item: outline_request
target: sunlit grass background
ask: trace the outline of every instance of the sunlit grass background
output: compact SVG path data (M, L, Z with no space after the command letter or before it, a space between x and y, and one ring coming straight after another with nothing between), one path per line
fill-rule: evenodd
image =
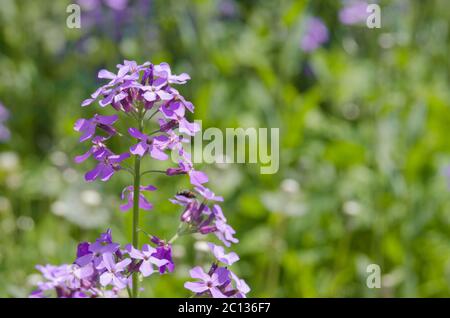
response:
M196 105L195 119L203 119L203 127L280 127L280 171L274 175L260 175L258 165L200 166L210 174L211 187L226 198L223 207L241 242L235 248L242 260L233 267L251 285L253 297L386 297L450 296L450 195L444 171L450 163L449 25L450 13L448 1L377 1L382 9L382 28L369 30L365 25L342 25L337 17L342 1L243 1L223 0L171 1L130 0L126 10L115 10L104 5L99 18L82 11L82 28L70 30L66 26L68 1L1 0L0 9L0 100L12 113L7 124L13 134L10 141L0 145L0 297L26 297L38 279L35 264L73 262L77 241L95 239L101 231L111 226L115 240L126 244L130 239L131 214L118 211L120 189L131 182L126 174L116 175L110 183L84 183L83 173L92 167L92 161L76 167L72 158L86 150L87 145L79 145L73 127L75 120L98 112L98 106L81 109L80 104L99 84L95 77L100 68L112 69L125 58L139 61L169 62L177 73L188 72L193 79L180 90ZM195 264L208 264L210 256L198 248L198 238L184 237L175 245L176 271L173 275L153 276L146 280L144 297L189 297L182 285L188 276L187 270ZM141 228L165 239L176 231L179 212L167 199L186 185L179 179L148 175L146 181L160 188L150 198L156 208L142 217ZM320 17L329 29L329 41L311 54L302 52L300 42L308 16ZM382 289L366 288L366 266L372 263L381 265L383 280Z

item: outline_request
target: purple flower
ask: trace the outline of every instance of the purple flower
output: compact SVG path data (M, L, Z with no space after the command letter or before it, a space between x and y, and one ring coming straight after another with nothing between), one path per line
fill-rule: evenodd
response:
M232 252L226 254L223 247L221 246L216 245L212 243L208 243L208 245L211 251L215 257L216 259L225 264L230 266L234 263L239 260L239 256L236 253Z
M97 136L92 139L92 142L93 146L86 153L75 157L74 160L76 163L80 163L84 161L90 157L92 155L93 155L95 159L99 160L105 156L106 155L112 154L112 152L108 149L107 148L105 144L106 138L99 136Z
M154 74L162 79L166 82L172 84L185 84L189 79L190 81L190 77L187 73L183 73L179 75L176 75L172 74L169 64L163 62L158 65L154 65Z
M310 17L306 22L306 29L302 39L301 40L301 48L306 52L311 52L315 50L324 43L327 42L329 37L327 28L321 19L314 17Z
M174 101L177 102L177 101L181 103L183 106L183 107L187 109L192 113L194 112L194 105L189 101L188 101L180 94L178 90L172 87L169 87L169 91L172 95L174 97Z
M106 253L102 255L102 261L96 269L106 269L100 276L100 283L102 286L106 286L110 284L119 289L122 289L126 287L126 279L122 274L126 269L127 266L131 263L131 259L127 258L117 263L115 262L113 253Z
M37 283L38 289L32 293L32 297L36 297L43 298L48 291L54 291L58 297L70 298L81 297L82 292L80 290L83 286L84 279L89 278L94 272L92 266L79 267L78 265L74 264L70 265L64 264L59 266L48 265L42 266L39 265L35 267L43 274L44 281Z
M151 241L156 244L157 244L156 251L152 256L153 256L158 259L167 261L167 263L161 266L159 266L159 272L162 274L166 272L166 270L169 272L173 272L173 271L175 267L174 263L172 259L172 252L171 245L167 243L166 243L155 236L153 236Z
M157 188L151 185L147 185L149 186L140 186L139 201L139 208L145 210L150 210L154 207L153 206L150 202L148 202L144 195L143 196L142 191L155 191ZM127 193L128 193L127 198L127 203L124 204L119 207L123 211L129 210L133 207L134 195L134 188L133 186L129 186L125 188L124 188L122 192L121 199L124 200Z
M221 220L225 222L227 221L220 206L216 204L212 207L212 212L214 215L216 219Z
M83 133L79 141L82 142L89 139L93 137L95 133L97 127L103 130L110 136L116 134L116 129L112 126L118 119L118 115L106 116L99 115L95 114L93 118L89 119L80 119L76 122L74 126L74 130Z
M138 155L141 157L148 153L149 153L152 158L159 160L167 160L169 156L162 151L164 150L160 148L160 143L166 140L167 137L163 136L157 136L152 139L135 128L129 128L128 133L133 137L139 140L140 142L130 148L130 153L134 155Z
M235 283L236 287L235 297L241 298L245 298L247 293L250 291L250 288L244 280L239 278L238 276L231 271L230 270L230 274L232 279Z
M171 168L167 169L166 174L170 176L184 174L188 174L192 185L200 187L209 180L207 175L203 172L194 169L191 161L190 160L190 155L183 152L183 159L179 160L178 168Z
M231 226L227 224L225 220L220 219L216 219L215 224L217 230L214 232L218 239L222 241L223 242L225 246L229 247L232 243L237 243L240 241L236 238L233 237L236 232Z
M221 220L217 220L215 224L217 231L214 232L219 239L228 247L232 244L229 243L237 243L240 241L232 236L236 233L234 229L229 225L223 221Z
M149 65L148 61L142 65L137 65L137 63L133 61L125 61L124 64L117 64L118 73L116 74L106 70L100 70L98 74L98 78L103 79L109 79L110 81L108 84L104 85L95 91L91 96L91 98L84 100L81 105L83 106L87 106L94 102L101 94L105 97L98 103L102 108L112 103L117 104L129 96L127 90L131 88L138 88L141 86L137 81L139 78L139 72Z
M165 84L157 86L151 85L146 85L141 87L140 89L144 92L142 96L146 101L150 102L154 102L158 100L165 101L171 100L174 97L170 93L164 90L164 88Z
M91 262L97 267L102 259L102 255L106 253L115 253L119 250L120 244L112 242L111 232L110 228L106 232L101 234L99 238L98 237L94 243L84 242L80 243L77 248L77 260L74 262L80 266L85 266Z
M154 271L153 265L155 265L159 268L169 263L168 259L161 259L157 258L153 255L157 253L156 249L147 244L144 244L141 251L135 248L130 244L125 247L131 258L141 261L139 266L139 270L144 277L150 276Z
M194 189L205 199L211 201L217 201L221 202L223 201L223 197L219 196L217 196L209 189L203 186L198 186Z
M228 281L229 281L229 271L225 268L219 267L210 275L204 272L200 265L190 270L190 277L200 280L196 282L185 282L184 287L197 294L204 294L209 292L213 298L228 298L222 292L219 287Z
M85 174L85 181L92 181L98 179L105 181L109 180L115 172L121 169L120 162L126 159L130 156L129 153L124 153L120 155L110 154L106 153L99 158L96 158L99 162L95 168Z
M178 123L180 133L184 133L191 136L195 135L201 128L195 123L191 123L186 120L185 115L185 107L180 101L174 101L167 104L161 106L160 109L162 113L167 119L174 120Z
M171 202L186 207L180 217L181 221L187 223L193 232L198 232L202 234L214 233L228 248L232 243L236 243L239 241L233 235L236 233L234 229L226 223L226 219L219 205L215 204L211 210L204 202L200 204L195 197L187 197L181 194L177 194L174 199L170 199ZM211 191L211 194L206 195L205 200L211 199L218 201L216 196ZM201 192L206 192L203 188Z
M368 5L365 1L354 0L352 1L346 1L344 9L343 7L339 12L339 19L343 24L347 25L351 25L358 24L362 22L366 21L369 14L366 10Z

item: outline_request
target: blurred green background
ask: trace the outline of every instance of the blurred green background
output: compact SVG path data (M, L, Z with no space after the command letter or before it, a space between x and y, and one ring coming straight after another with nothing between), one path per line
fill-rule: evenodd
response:
M93 240L108 227L112 227L114 240L129 243L131 214L118 211L120 190L131 182L126 174L118 174L108 183L84 183L83 174L94 165L91 160L77 167L71 158L87 150L87 145L79 145L72 127L76 119L99 111L98 105L81 109L80 104L99 84L95 76L100 68L112 69L125 58L138 61L169 62L176 73L188 72L193 80L179 89L196 105L195 119L203 119L203 127L280 127L280 170L275 175L261 175L255 164L201 165L209 175L211 188L226 198L222 207L241 242L233 247L242 258L233 268L251 285L253 297L450 297L450 198L447 180L443 172L450 163L449 29L450 13L448 1L380 1L382 28L370 29L364 25L345 25L339 21L342 1L269 1L199 0L195 1L155 0L129 0L125 8L110 5L113 1L99 1L102 7L82 9L82 29L66 28L66 7L71 1L51 1L1 0L0 12L0 100L12 113L7 125L11 131L11 140L0 145L0 297L26 297L39 277L34 268L36 264L73 262L78 241ZM201 237L182 237L175 246L176 272L171 275L154 275L145 280L145 297L184 297L190 294L183 286L189 268L196 264L208 264L210 255L202 250ZM179 179L148 175L146 182L156 185L161 189L148 197L157 207L151 212L142 212L141 228L167 239L176 231L179 210L166 200L186 185ZM312 16L321 18L329 30L329 40L313 52L302 52L300 42L305 31L305 21ZM383 281L381 289L368 289L366 267L372 263L381 265Z

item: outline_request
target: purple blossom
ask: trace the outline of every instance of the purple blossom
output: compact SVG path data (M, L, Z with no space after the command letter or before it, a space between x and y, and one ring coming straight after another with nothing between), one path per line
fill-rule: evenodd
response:
M165 142L167 137L163 136L158 136L151 138L141 132L135 128L129 128L128 133L133 137L140 141L135 145L130 148L130 153L142 157L147 153L153 158L159 160L168 160L168 155L164 153L161 147L161 143Z
M174 101L160 107L161 112L167 119L171 120L175 120L178 124L179 129L180 133L184 133L191 136L195 135L201 128L195 123L191 123L186 120L185 115L185 107L182 102L178 101Z
M112 126L118 119L118 115L106 116L99 115L95 114L93 118L89 119L80 119L76 122L73 129L79 132L82 132L82 136L81 136L79 141L82 142L89 139L93 137L95 133L97 127L101 129L106 132L110 136L116 134L116 129Z
M194 106L191 102L186 100L179 92L178 90L172 87L169 87L169 92L173 95L175 103L176 101L180 102L184 108L188 110L192 113L194 112Z
M345 6L339 12L339 19L343 24L347 25L351 25L358 24L362 22L366 21L369 14L367 11L368 3L364 1L356 0L352 0L350 1L346 1Z
M216 219L226 222L227 220L223 213L223 212L220 206L216 204L212 207L212 212L214 215Z
M198 186L194 189L205 199L211 201L216 201L221 202L223 201L223 197L219 196L217 196L209 189L203 186Z
M230 270L230 274L233 281L235 282L236 288L237 293L235 293L235 296L239 298L245 298L247 293L250 291L250 288L245 281L246 280L241 279L235 274L231 271Z
M232 244L240 241L234 237L235 231L231 226L227 224L225 217L220 206L216 204L210 209L204 202L200 204L196 198L188 197L178 194L170 202L186 207L180 217L181 221L187 223L192 232L198 232L202 234L214 233L228 248ZM205 197L206 201L209 198L218 201L216 196L212 192ZM201 192L206 192L203 188Z
M158 100L165 101L171 100L173 98L172 94L171 94L165 90L164 91L165 84L157 86L151 85L146 85L141 87L140 89L145 92L142 95L145 100L149 102L154 102Z
M220 289L220 286L227 282L229 279L229 271L225 268L219 267L210 275L204 272L200 265L190 270L190 276L195 279L200 280L196 282L185 282L184 287L197 294L201 294L208 293L214 298L226 298L226 294L225 296Z
M98 237L94 243L84 242L80 243L77 248L77 258L74 262L80 266L86 266L87 264L92 262L96 267L99 265L102 259L102 255L106 253L116 253L119 249L120 245L112 241L111 231L109 228L106 232L101 234L99 238Z
M159 77L164 81L170 84L185 84L189 79L190 81L190 77L187 73L183 73L179 75L176 75L172 74L170 66L166 63L164 62L154 66L154 71L155 75Z
M50 265L36 267L42 273L44 280L38 283L38 289L31 294L30 297L45 297L49 296L53 293L58 297L70 298L103 297L117 297L117 292L123 285L126 281L126 277L123 275L125 270L128 271L127 264L132 262L130 258L124 258L124 254L120 250L120 244L112 242L111 230L107 230L106 232L101 234L94 243L83 242L78 245L77 252L77 258L73 264L69 265L54 266ZM101 282L112 286L111 290L106 289ZM107 283L110 278L111 284Z
M157 245L156 250L156 252L152 255L156 258L160 260L164 260L167 261L165 265L159 266L159 272L162 274L166 272L166 271L171 272L173 272L175 267L172 257L172 251L171 244L165 242L161 240L155 236L153 236L151 240L151 241Z
M92 266L79 267L78 265L74 264L70 265L64 264L59 266L48 265L42 266L37 264L36 268L43 274L44 281L37 283L38 289L32 293L32 297L37 298L45 297L48 292L53 291L55 292L57 297L72 298L78 298L84 295L80 290L83 284L83 280L89 277L93 274L93 270Z
M194 292L198 296L209 296L215 298L245 298L250 289L244 280L240 279L231 271L225 267L221 267L214 263L208 273L205 273L202 268L197 266L190 271L191 278L195 278L200 280L196 282L186 282L184 287Z
M127 198L127 202L119 207L123 211L129 210L133 207L134 195L134 187L132 186L127 186L122 192L121 199L125 201L125 195ZM139 208L145 210L150 210L154 207L153 206L150 202L148 202L144 195L143 196L142 191L155 191L157 188L151 185L147 185L149 186L140 186L139 201Z
M99 136L97 136L92 139L92 147L85 153L81 155L75 157L74 160L77 163L81 163L87 159L92 155L96 160L99 160L106 155L112 154L112 153L106 146L105 142L107 139L103 137Z
M311 52L315 50L323 44L328 41L329 36L327 28L321 19L314 17L310 17L306 22L306 27L305 32L301 40L301 48L306 52Z
M200 171L194 169L192 162L190 162L190 156L184 153L184 159L179 159L179 164L177 168L171 168L167 169L166 174L170 176L184 174L188 174L190 179L190 183L195 186L201 187L205 183L209 181L208 176L204 172Z
M81 105L86 107L96 100L99 96L103 96L103 99L98 103L102 108L112 103L117 104L128 97L129 93L127 90L131 88L138 88L141 86L137 81L139 78L139 72L149 65L148 61L142 65L137 65L137 63L133 61L125 61L123 65L119 63L117 66L118 70L117 75L111 72L103 69L99 71L98 78L103 79L108 79L111 81L107 84L102 86L93 93L90 98L83 101Z
M212 243L208 243L208 245L211 251L217 260L225 264L230 266L234 263L239 260L239 256L234 252L229 252L231 253L226 254L224 248L221 246L216 245Z
M238 243L239 241L238 239L233 236L236 232L234 229L223 220L219 219L218 218L215 222L215 227L216 225L217 230L214 232L218 239L222 241L226 247L232 246L231 245L231 243Z
M121 261L116 263L114 259L114 255L111 253L106 253L102 255L102 261L96 269L106 269L100 276L100 283L103 287L111 284L115 287L119 289L125 288L127 284L127 278L121 273L125 271L127 266L131 263L131 259L127 258Z
M150 276L154 271L153 264L160 268L170 262L166 259L160 259L153 256L157 253L156 249L147 244L144 244L141 251L135 248L130 244L125 247L131 258L140 261L139 270L144 277Z
M95 168L85 174L86 181L92 181L98 179L104 181L108 181L112 176L115 172L121 169L119 163L126 159L130 156L129 153L124 153L119 155L104 153L100 158L96 158L99 162Z

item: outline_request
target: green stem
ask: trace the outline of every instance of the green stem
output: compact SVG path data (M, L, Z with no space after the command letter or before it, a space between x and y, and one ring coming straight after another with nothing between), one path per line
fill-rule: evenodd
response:
M141 166L141 159L137 154L134 159L134 174L133 197L133 204L132 241L132 245L137 249L139 249L139 206L140 184L140 180L141 176L140 172ZM132 274L132 298L137 298L138 296L139 288L138 273L136 272ZM141 132L143 128L142 115L142 111L140 108L138 121L139 125L139 129Z
M165 174L167 172L163 170L146 170L148 171L143 171L145 172L141 173L141 176L144 176L145 174L152 173L161 173Z
M179 234L178 236L178 232L167 242L170 244L172 244L177 238L178 240Z
M134 247L138 249L139 239L138 241L139 235L139 209L140 171L140 157L135 155L135 167L134 169L135 173L134 177L133 202L133 214L132 243ZM138 294L138 273L134 272L132 276L132 298L137 298Z

